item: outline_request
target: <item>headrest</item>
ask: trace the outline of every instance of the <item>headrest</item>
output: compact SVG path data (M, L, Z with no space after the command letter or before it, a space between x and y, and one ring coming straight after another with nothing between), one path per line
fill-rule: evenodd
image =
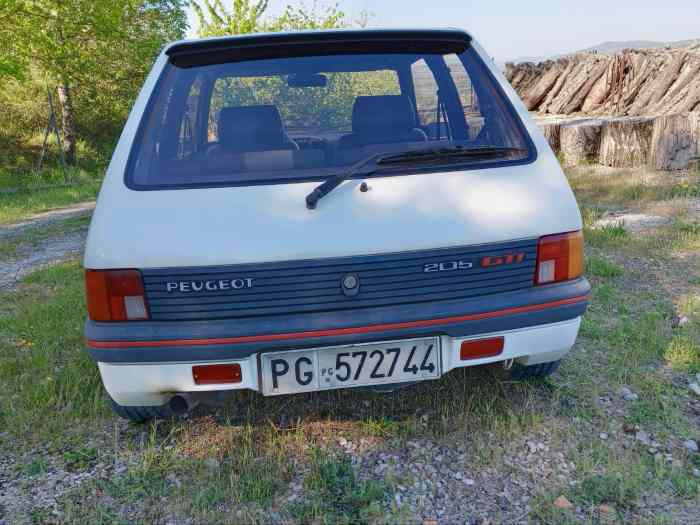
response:
M220 110L218 122L218 135L220 144L238 151L255 151L277 149L284 149L286 138L279 112L275 105L225 107Z
M397 132L412 130L418 125L415 111L409 98L402 95L385 95L383 96L358 96L355 100L353 108L352 125L354 133L371 135L382 134L392 131Z

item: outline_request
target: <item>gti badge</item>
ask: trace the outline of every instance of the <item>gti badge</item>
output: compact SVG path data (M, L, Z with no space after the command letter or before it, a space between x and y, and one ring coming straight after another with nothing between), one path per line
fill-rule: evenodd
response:
M341 287L342 291L346 296L350 297L355 296L359 293L360 285L360 280L358 275L354 274L347 274L342 277L341 282Z

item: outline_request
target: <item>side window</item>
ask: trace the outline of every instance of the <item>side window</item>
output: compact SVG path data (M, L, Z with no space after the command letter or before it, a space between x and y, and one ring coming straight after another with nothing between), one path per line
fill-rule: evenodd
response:
M411 71L415 93L416 101L416 108L420 125L426 130L429 139L439 139L448 137L448 127L447 115L445 111L438 107L438 94L439 88L432 72L423 58L411 64Z
M468 73L463 64L456 54L445 55L445 62L449 69L452 78L459 95L460 100L468 127L470 140L474 140L479 134L484 126L484 119L482 114L479 109L478 100Z
M199 105L201 98L201 93L202 81L201 77L197 77L192 84L185 102L185 106L180 126L178 137L177 158L181 159L190 156L195 153L197 141L197 120Z
M420 123L427 131L430 139L447 138L449 122L447 112L438 109L438 86L433 74L425 60L422 59L413 63L411 69L416 96L416 102ZM484 120L479 108L477 97L470 78L464 66L456 54L445 55L445 61L459 95L460 101L468 127L469 139L474 140L479 134L484 125Z
M419 121L422 126L427 126L436 120L438 86L429 67L422 58L411 65L411 72L415 91L416 105Z

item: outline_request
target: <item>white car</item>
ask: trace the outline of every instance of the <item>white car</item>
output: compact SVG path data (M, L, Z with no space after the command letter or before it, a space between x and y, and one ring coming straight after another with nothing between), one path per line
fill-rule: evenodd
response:
M156 61L133 108L109 165L90 228L85 257L88 314L86 340L117 414L136 421L184 412L205 393L246 389L274 395L353 387L391 388L440 377L456 368L504 361L515 378L548 376L574 344L589 297L589 284L583 276L582 222L575 198L552 151L497 67L472 37L459 30L345 30L254 35L178 42L167 46Z

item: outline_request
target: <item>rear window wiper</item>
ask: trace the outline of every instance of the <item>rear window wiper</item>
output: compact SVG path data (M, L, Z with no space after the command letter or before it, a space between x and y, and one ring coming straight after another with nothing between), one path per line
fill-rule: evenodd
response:
M383 158L388 158L385 153L376 153L370 156L364 158L354 164L344 171L327 179L306 196L306 207L311 210L316 208L318 201L338 186L344 181L358 175L370 175L376 171L376 167L365 171L361 170L372 161L377 161Z
M467 158L480 158L501 157L505 155L528 151L518 148L474 147L470 148L459 146L453 147L431 148L423 148L392 154L382 153L374 154L359 161L345 171L327 179L306 196L306 205L308 209L315 209L318 201L337 187L344 181L359 175L370 175L376 172L378 166L384 165L414 163L418 162L440 160L455 160ZM374 160L376 165L371 169L365 171L361 169Z
M384 165L412 163L427 161L442 160L458 160L468 158L497 158L516 153L527 153L527 150L520 148L483 146L473 147L456 146L452 147L430 148L407 151L378 160L378 164Z

